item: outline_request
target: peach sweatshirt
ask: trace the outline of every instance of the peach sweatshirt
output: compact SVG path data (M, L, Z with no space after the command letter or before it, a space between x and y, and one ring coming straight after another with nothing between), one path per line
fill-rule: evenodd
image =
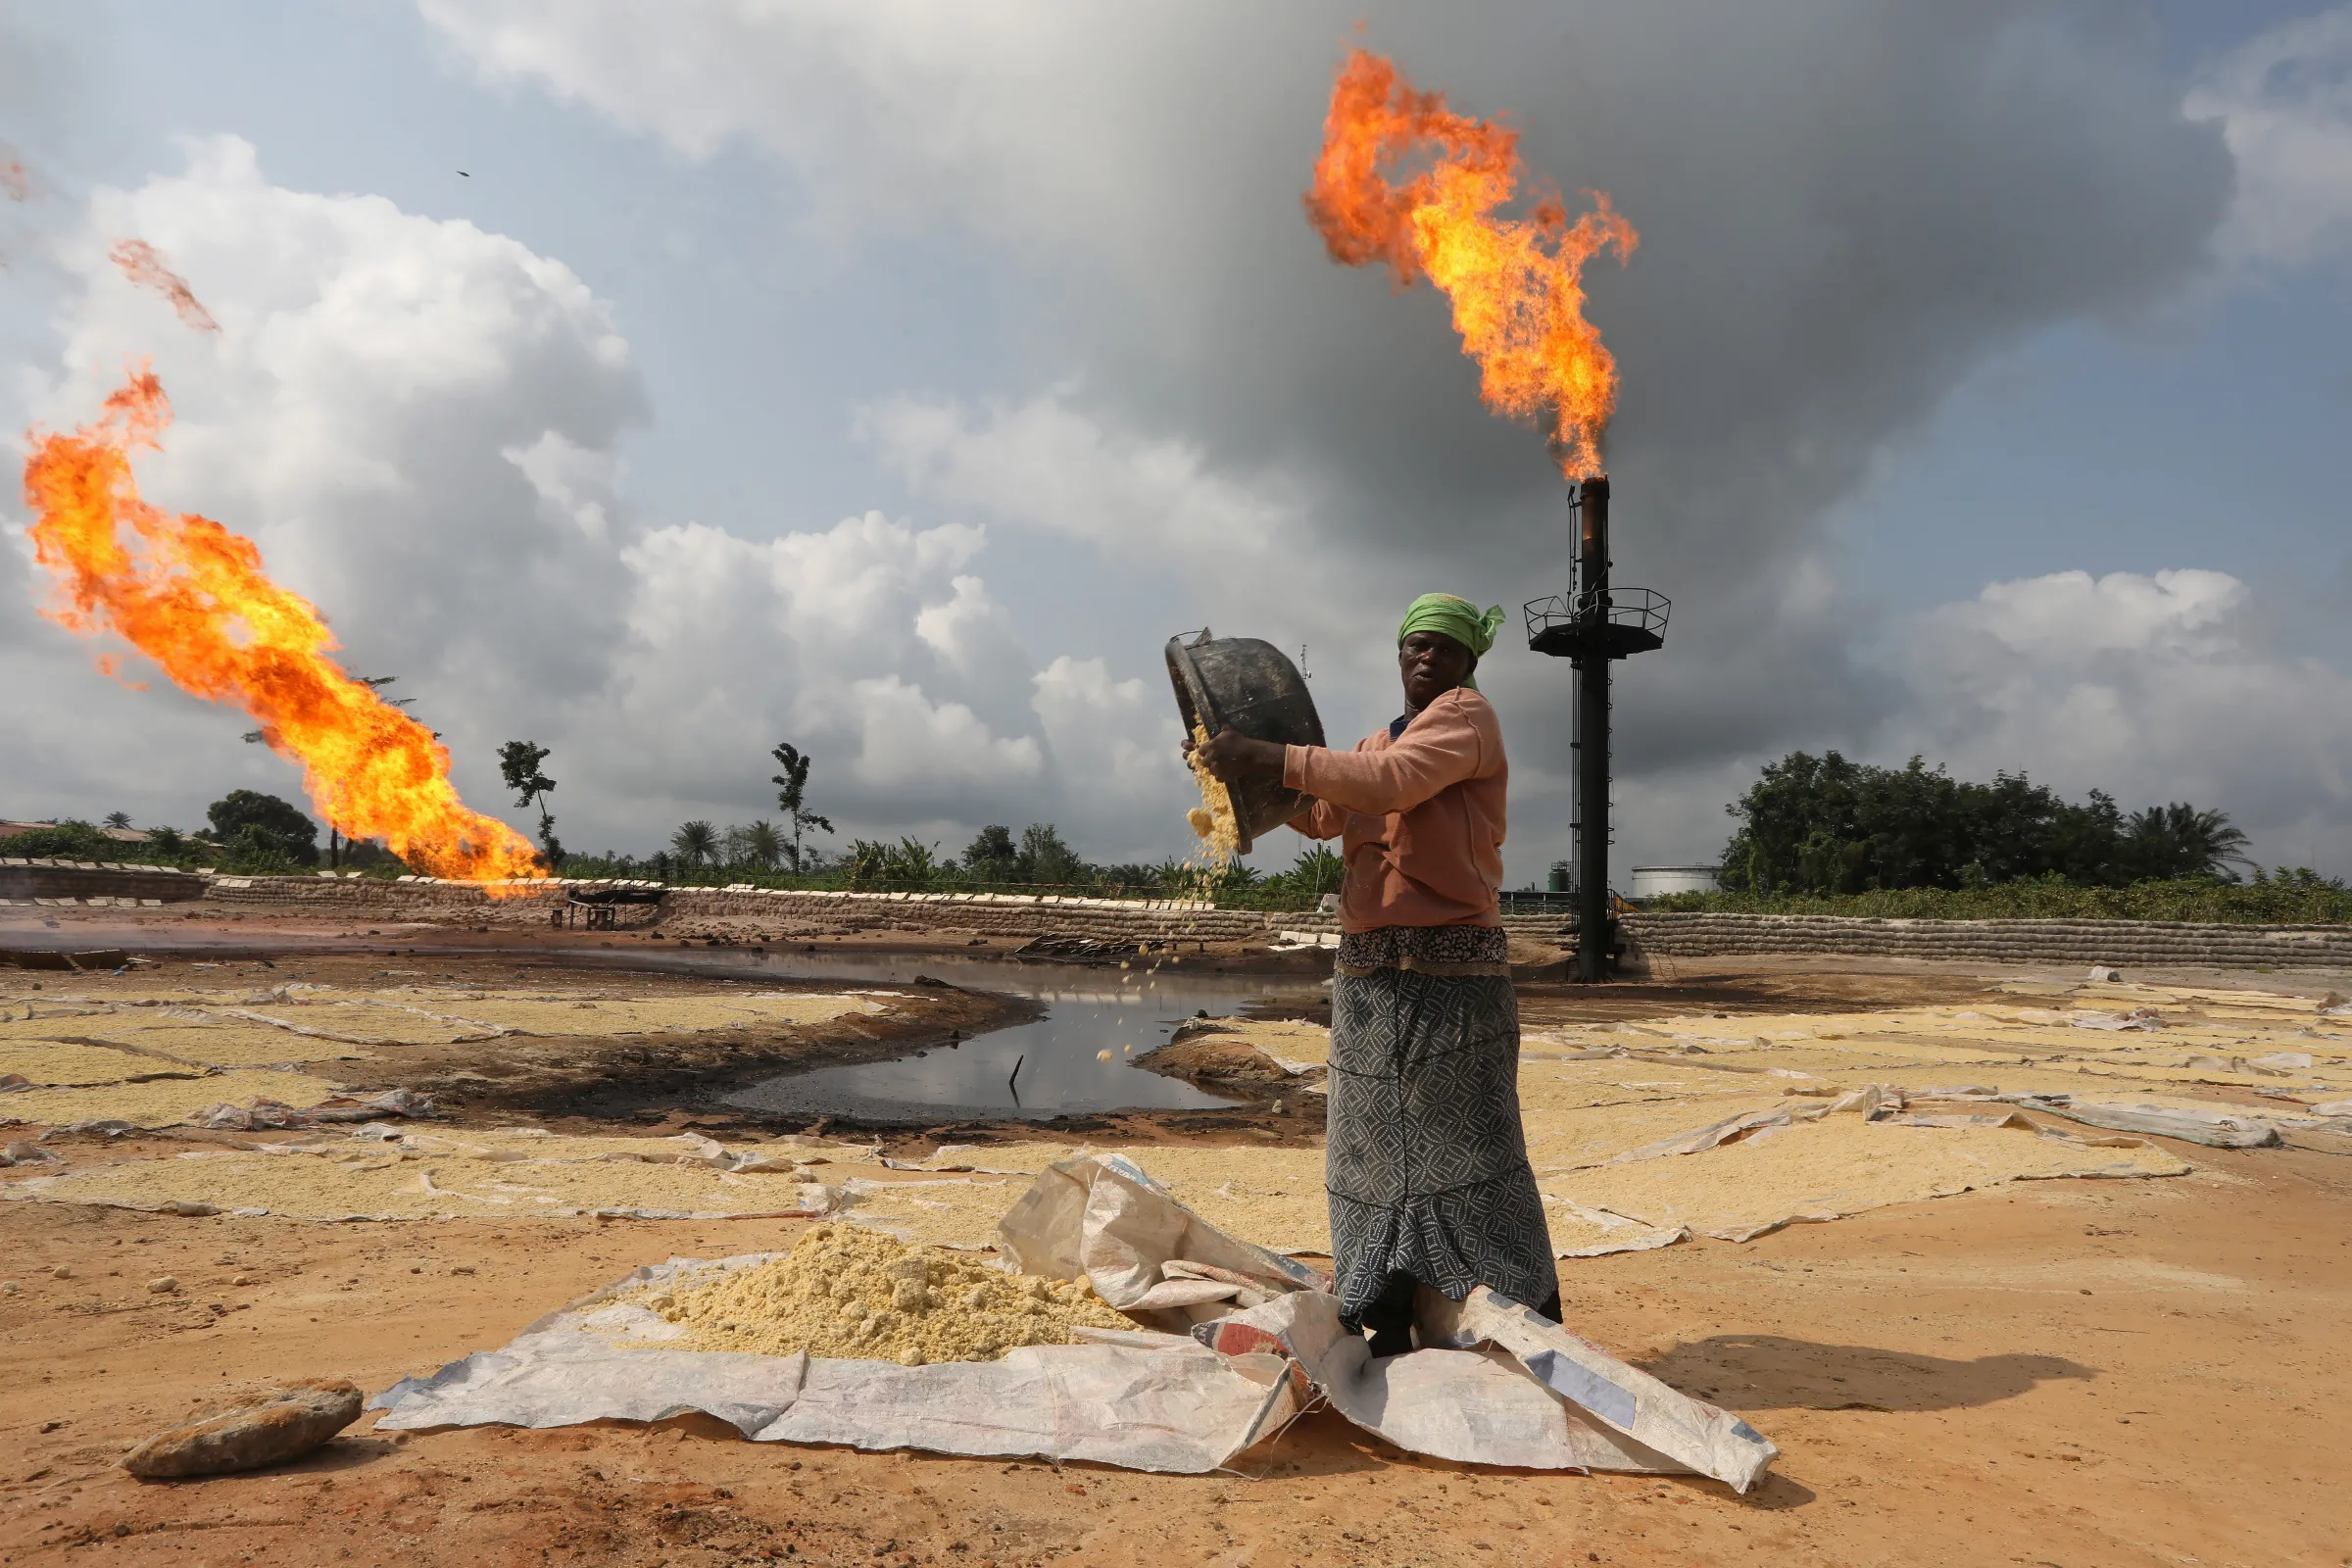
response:
M1456 688L1431 703L1395 739L1386 727L1364 738L1351 753L1293 745L1286 748L1284 783L1314 798L1315 802L1288 824L1312 839L1343 837L1347 874L1341 908L1342 929L1350 933L1390 926L1500 925L1497 895L1503 872L1500 849L1505 837L1507 767L1498 721L1491 705L1475 690Z

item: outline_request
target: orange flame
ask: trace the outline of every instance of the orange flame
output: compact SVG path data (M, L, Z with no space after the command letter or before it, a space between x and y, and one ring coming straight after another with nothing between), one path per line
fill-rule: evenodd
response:
M159 379L143 369L107 399L101 420L68 435L35 436L24 470L25 499L39 518L29 530L37 562L53 573L58 595L43 614L80 635L111 629L157 662L182 690L210 701L235 703L257 719L271 749L302 763L306 790L318 813L352 839L381 839L408 863L443 876L478 881L539 876L530 843L510 826L465 808L449 779L449 755L427 730L324 657L337 643L315 607L266 576L257 545L207 517L162 512L140 499L128 463L132 447L156 448L172 414Z
M196 297L187 283L168 266L159 252L142 239L118 240L110 251L110 257L132 284L154 288L169 300L183 322L195 329L218 332L220 326Z
M1399 289L1426 276L1448 297L1464 352L1481 366L1481 398L1496 412L1541 423L1564 474L1600 472L1600 438L1617 405L1617 374L1613 358L1583 314L1582 267L1597 252L1613 246L1622 265L1640 238L1603 192L1590 192L1596 206L1571 223L1557 195L1541 194L1527 219L1496 216L1514 194L1521 172L1515 129L1449 112L1442 94L1417 92L1387 59L1357 48L1338 74L1305 208L1334 261L1352 267L1386 261ZM1398 162L1417 154L1430 159L1427 168L1398 183L1392 177Z

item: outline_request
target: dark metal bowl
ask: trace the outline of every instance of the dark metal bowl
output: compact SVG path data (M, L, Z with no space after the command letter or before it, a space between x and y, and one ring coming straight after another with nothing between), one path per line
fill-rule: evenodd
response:
M1255 638L1215 639L1205 627L1189 642L1180 634L1166 642L1165 660L1188 737L1197 724L1212 736L1230 728L1255 739L1289 745L1324 746L1324 732L1307 684L1296 665L1275 646ZM1306 806L1308 798L1277 781L1252 780L1228 787L1236 816L1240 851L1247 854L1255 839L1288 821Z

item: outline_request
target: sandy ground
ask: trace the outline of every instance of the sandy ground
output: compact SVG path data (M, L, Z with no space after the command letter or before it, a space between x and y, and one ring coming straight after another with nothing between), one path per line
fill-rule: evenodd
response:
M2219 1158L2201 1150L2202 1171L2175 1182L2034 1184L1787 1231L1740 1248L1710 1243L1563 1265L1571 1325L1682 1387L1742 1412L1785 1450L1767 1484L1744 1499L1710 1482L1495 1473L1402 1457L1331 1418L1310 1418L1228 1478L1166 1478L1086 1468L753 1446L706 1419L555 1432L459 1431L384 1440L358 1429L309 1460L273 1473L191 1483L138 1484L114 1467L123 1448L203 1399L286 1375L345 1375L371 1389L505 1341L540 1311L650 1259L757 1250L789 1241L793 1222L333 1226L16 1203L0 1216L10 1270L25 1282L0 1311L11 1353L0 1373L0 1559L49 1562L83 1542L112 1561L422 1563L865 1561L1029 1564L1076 1550L1088 1560L1222 1563L1740 1562L2009 1564L2333 1564L2352 1559L2352 1506L2339 1478L2352 1378L2341 1326L2352 1305L2351 1170L2342 1158L2291 1150ZM161 1274L182 1282L171 1298L143 1288Z
M2339 1476L2352 1432L2352 1158L2304 1148L2237 1152L2167 1144L2198 1168L2173 1181L2025 1183L1783 1231L1740 1246L1708 1242L1561 1264L1569 1325L1681 1387L1742 1413L1784 1449L1768 1481L1744 1499L1714 1482L1485 1472L1400 1455L1328 1415L1309 1417L1222 1476L1174 1479L1100 1469L749 1445L708 1418L530 1433L500 1429L375 1437L363 1422L309 1460L254 1476L142 1485L115 1466L125 1447L204 1401L289 1376L345 1376L371 1390L507 1340L541 1312L645 1262L788 1246L802 1220L324 1224L22 1202L0 1205L0 1562L840 1563L1030 1564L1058 1558L1225 1564L1532 1563L2352 1564L2352 1504ZM1527 988L1529 1021L1651 1014L1702 1001L1729 1011L1940 1001L1983 992L1984 971L1815 960L1717 964L1636 989ZM2230 974L2228 983L2314 994L2344 976Z

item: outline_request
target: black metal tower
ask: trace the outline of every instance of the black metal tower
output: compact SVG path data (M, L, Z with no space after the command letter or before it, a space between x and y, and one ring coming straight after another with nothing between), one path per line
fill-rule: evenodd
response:
M1572 593L1528 603L1524 608L1532 651L1569 659L1579 673L1575 748L1577 752L1576 888L1578 934L1575 973L1581 983L1607 979L1615 933L1608 885L1610 823L1610 662L1661 647L1671 603L1663 596L1646 589L1610 590L1607 535L1610 487L1605 475L1584 478L1570 504L1579 516L1579 560Z

